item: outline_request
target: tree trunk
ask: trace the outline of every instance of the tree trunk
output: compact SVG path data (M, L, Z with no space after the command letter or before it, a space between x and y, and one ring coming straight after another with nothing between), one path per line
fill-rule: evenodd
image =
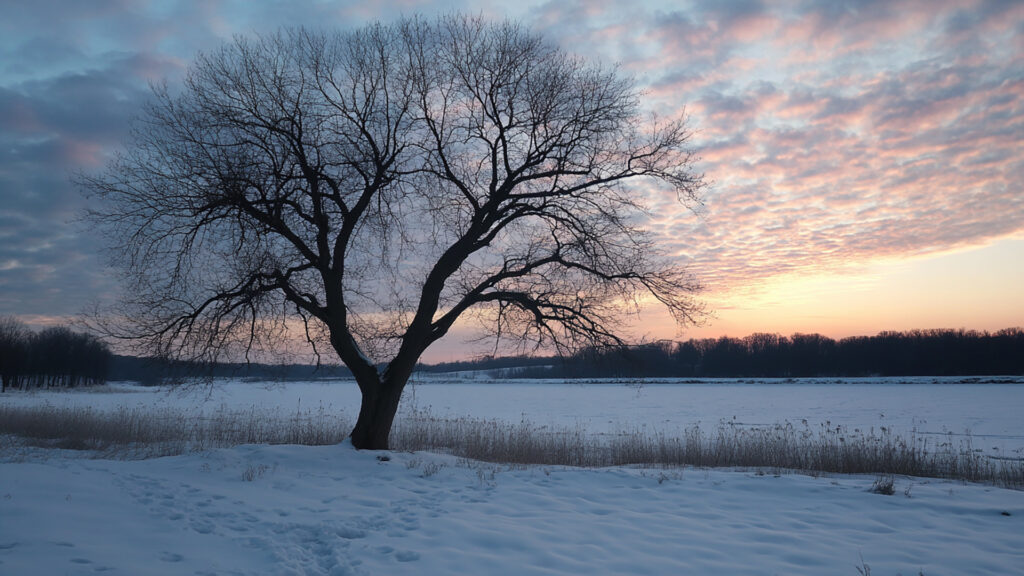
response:
M362 393L361 407L356 425L351 434L351 440L354 447L361 450L389 450L389 439L392 426L407 378L399 381L389 377L370 385L360 386Z

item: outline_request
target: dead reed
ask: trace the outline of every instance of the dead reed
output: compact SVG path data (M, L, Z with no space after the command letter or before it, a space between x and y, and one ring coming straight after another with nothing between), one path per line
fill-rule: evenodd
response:
M903 436L885 428L862 430L824 424L817 428L787 422L765 427L746 427L725 421L709 432L695 425L676 435L632 429L604 435L589 434L581 429L535 426L526 421L516 424L466 418L448 419L415 412L397 423L392 442L395 449L440 451L475 460L506 463L597 467L626 465L663 466L728 467L799 471L817 473L899 475L951 479L990 484L1024 490L1024 461L1017 459L995 459L974 448L970 435L959 439L950 433L939 440L913 432Z
M350 426L344 418L321 409L282 414L278 411L219 409L209 414L170 408L158 409L120 407L110 412L86 407L62 408L49 405L22 407L0 405L0 433L17 437L32 446L94 451L96 456L134 459L171 455L246 444L286 444L327 445L339 443L347 436Z
M619 465L725 467L828 473L917 476L985 483L1024 490L1024 460L993 458L974 448L971 437L935 436L895 433L887 428L862 430L824 424L816 428L787 422L765 427L748 427L725 421L709 431L694 425L677 434L653 433L638 429L597 435L580 428L539 426L524 420L518 423L469 418L437 418L424 410L401 414L392 435L392 447L397 450L443 452L473 460L507 464L600 467ZM271 410L230 410L225 407L208 414L176 409L121 408L107 412L90 408L28 407L0 405L0 433L22 445L90 451L98 457L145 458L249 444L331 445L344 440L351 424L343 417L322 408L289 414Z

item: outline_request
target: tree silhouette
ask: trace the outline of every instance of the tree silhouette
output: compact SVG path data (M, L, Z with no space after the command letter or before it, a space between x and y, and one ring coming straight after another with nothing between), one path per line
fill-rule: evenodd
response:
M4 316L0 318L0 392L5 392L8 387L18 386L27 368L28 341L30 333L27 327L14 317Z
M776 378L838 376L850 377L887 376L1024 375L1024 329L1010 328L993 333L959 330L914 330L906 332L887 331L874 336L847 337L837 341L819 334L794 334L789 337L768 333L756 333L741 339L725 337L671 343L662 342L625 349L587 349L547 366L535 366L519 372L517 376L542 378L561 377L770 377ZM461 370L476 370L490 368L488 361L462 366Z
M40 387L93 385L105 382L112 356L108 346L93 335L75 332L65 326L47 327L37 334L31 332L26 325L12 317L0 317L0 375L3 391L10 387L25 388L32 386Z
M497 343L511 341L522 349L618 344L622 316L651 295L684 324L701 312L691 297L697 286L685 270L662 255L638 223L645 208L634 182L644 181L692 206L704 186L689 148L690 133L683 118L661 121L640 116L638 91L614 70L579 60L517 24L454 15L431 21L412 19L332 35L292 29L256 39L241 38L195 60L180 91L158 87L125 152L101 175L80 180L99 202L90 216L111 238L114 255L128 277L127 298L108 330L163 356L213 359L231 353L251 355L271 347L296 320L316 353L327 342L354 375L363 399L351 442L358 448L385 449L403 388L420 355L464 317L477 318Z

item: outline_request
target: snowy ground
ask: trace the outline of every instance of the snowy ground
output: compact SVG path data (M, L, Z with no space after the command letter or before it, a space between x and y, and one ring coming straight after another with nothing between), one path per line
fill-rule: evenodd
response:
M581 427L591 433L630 431L639 428L676 435L695 423L710 431L723 420L755 427L787 422L814 428L824 425L866 429L885 427L901 434L914 430L921 436L964 438L969 433L976 447L991 453L1014 457L1024 456L1024 425L1020 416L1024 401L1024 377L981 379L930 378L874 379L728 380L687 381L660 380L592 383L526 380L493 382L473 380L458 382L424 378L406 388L399 414L417 410L444 417L471 417L516 423L526 419L539 426ZM138 406L194 410L198 414L222 409L272 411L284 414L320 410L347 415L353 424L360 400L355 382L301 382L282 384L256 384L226 381L207 388L169 390L131 386L110 386L101 392L85 390L68 393L12 394L0 401L15 404L85 405L107 409Z
M40 450L0 464L0 574L515 574L857 574L863 558L874 576L963 574L1024 575L1024 492L936 480L896 478L894 496L871 493L874 477L783 475L731 470L610 468L588 470L542 467L514 469L431 454L388 453L386 461L343 445L330 447L250 446L143 461L92 460L75 453ZM842 385L777 384L759 387L744 383L673 386L571 385L539 387L535 384L482 385L421 383L406 404L444 414L520 419L595 427L628 425L622 414L645 414L664 427L731 417L756 423L809 418L858 425L919 425L918 415L936 430L979 429L1014 446L1024 434L1019 414L1024 387L1003 385L886 385L862 382ZM0 402L63 404L215 407L278 406L285 411L320 404L330 409L355 410L348 388L312 383L270 388L231 383L198 396L125 387L116 392L10 394Z
M498 466L460 463L439 455L393 453L387 462L345 447L248 446L202 454L133 462L51 458L45 461L0 464L0 574L285 574L308 575L381 574L809 574L856 574L862 556L874 575L1024 574L1024 492L937 481L897 479L895 496L870 493L873 478L758 475L740 471L533 468L510 470Z

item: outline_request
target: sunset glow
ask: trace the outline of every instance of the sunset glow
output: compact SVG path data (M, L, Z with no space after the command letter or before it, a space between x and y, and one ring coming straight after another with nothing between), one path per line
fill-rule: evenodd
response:
M710 187L697 214L680 205L674 195L640 187L652 211L648 225L662 248L686 263L706 288L702 296L712 314L704 325L679 331L665 313L651 307L631 329L644 339L741 336L755 332L814 332L836 337L920 328L960 328L994 331L1024 323L1024 3L922 0L839 3L823 0L796 2L431 2L299 2L284 4L101 1L92 4L57 0L8 7L0 31L0 315L14 315L36 326L66 319L117 294L117 279L103 267L102 241L72 222L87 203L68 181L71 174L98 170L117 148L155 80L176 84L196 52L214 48L233 34L266 33L283 26L354 27L371 20L464 10L521 20L574 54L620 67L645 90L645 107L662 118L686 113L698 135L694 143ZM473 327L467 324L426 353L426 361L454 360L481 350L462 343Z

